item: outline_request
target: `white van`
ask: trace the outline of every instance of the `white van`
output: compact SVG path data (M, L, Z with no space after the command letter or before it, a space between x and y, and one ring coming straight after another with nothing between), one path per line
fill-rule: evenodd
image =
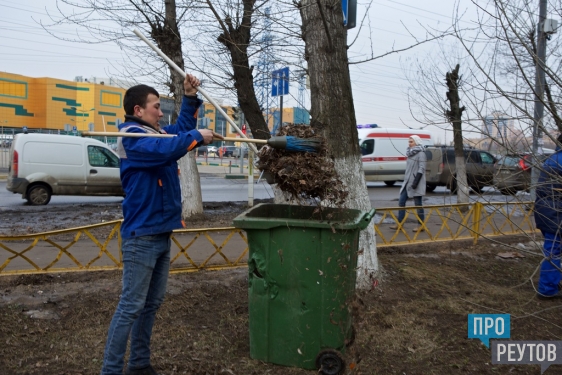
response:
M120 179L119 158L107 145L94 139L64 135L36 134L16 134L10 148L10 159L6 189L14 193L18 193L32 205L45 205L49 203L52 195L89 195L120 196L124 195Z
M358 124L358 129L359 143L362 156L362 164L365 175L366 181L382 181L388 186L393 186L396 181L403 181L406 167L406 151L408 147L408 138L412 135L418 135L421 139L424 146L428 146L433 145L432 137L429 131L409 129L379 128L364 128Z

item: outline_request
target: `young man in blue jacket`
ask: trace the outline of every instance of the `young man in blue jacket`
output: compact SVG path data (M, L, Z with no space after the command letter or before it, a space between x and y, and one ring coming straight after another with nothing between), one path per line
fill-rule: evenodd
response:
M541 263L537 297L540 299L557 299L562 298L560 287L561 276L560 267L562 219L562 151L559 145L555 153L546 160L542 166L536 191L536 198L534 212L536 227L541 230L544 238L543 252L545 257ZM556 139L562 145L562 134Z
M223 138L210 130L196 130L197 111L202 102L196 95L200 81L193 76L187 75L184 81L184 95L181 110L176 124L160 128L158 122L163 115L158 92L154 88L144 85L134 86L127 90L124 98L125 122L119 126L119 132L156 134L169 133L177 136L168 138L142 137L138 138L126 137L119 138L117 151L120 158L120 173L125 196L122 206L124 219L121 228L123 264L122 294L109 328L101 375L122 375L127 341L130 336L130 354L126 374L133 375L157 375L150 363L150 340L156 313L164 299L170 262L171 232L184 226L181 216L181 196L177 160L196 147L211 143L214 138Z

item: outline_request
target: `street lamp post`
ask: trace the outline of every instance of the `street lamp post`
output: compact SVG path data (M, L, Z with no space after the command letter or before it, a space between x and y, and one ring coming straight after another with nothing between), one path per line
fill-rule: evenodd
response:
M92 108L88 110L82 109L80 109L76 107L69 107L72 109L78 112L82 113L82 121L84 126L85 122L86 113L93 111L95 111L95 108ZM85 130L89 130L87 129L82 129Z

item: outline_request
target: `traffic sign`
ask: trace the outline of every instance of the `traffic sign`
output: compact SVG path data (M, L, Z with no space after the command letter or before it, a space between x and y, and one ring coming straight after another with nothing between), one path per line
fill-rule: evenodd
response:
M341 0L344 21L344 25L347 29L351 29L356 27L357 0Z
M276 96L281 96L289 94L289 67L286 67L272 72L272 90L271 95L275 97Z
M77 128L78 127L74 126L72 128L73 133L76 134L77 132Z

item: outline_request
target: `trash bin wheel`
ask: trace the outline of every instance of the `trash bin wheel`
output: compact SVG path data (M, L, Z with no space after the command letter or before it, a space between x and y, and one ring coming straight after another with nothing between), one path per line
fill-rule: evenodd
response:
M316 358L316 366L319 370L318 373L324 375L338 375L343 373L344 367L344 362L340 355L338 351L332 350L325 350L320 352Z

